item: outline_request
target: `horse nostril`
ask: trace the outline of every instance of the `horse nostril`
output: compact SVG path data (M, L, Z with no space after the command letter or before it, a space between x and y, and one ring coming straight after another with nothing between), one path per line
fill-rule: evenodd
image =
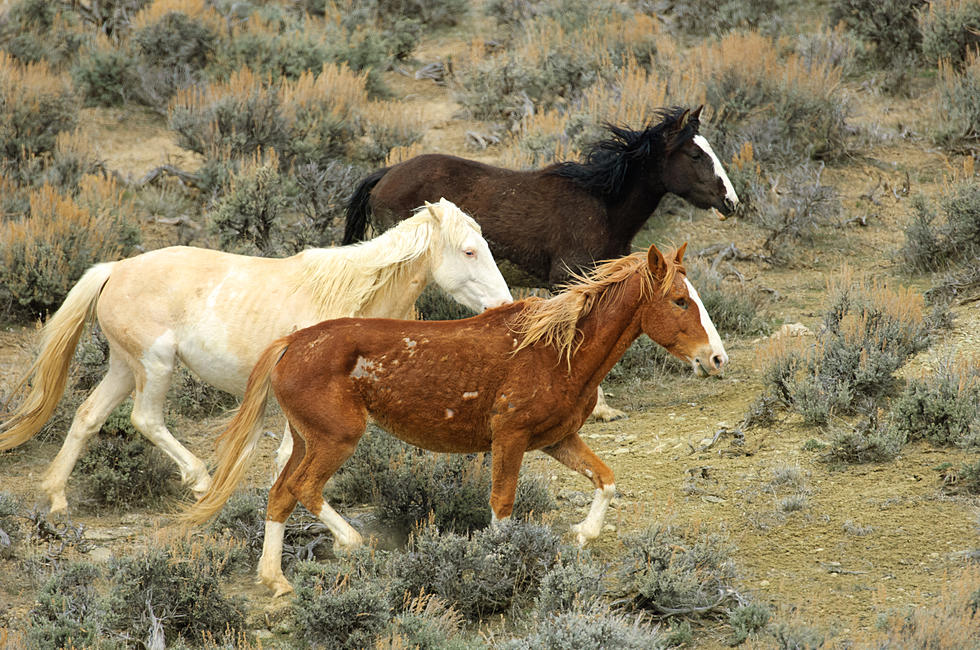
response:
M725 359L723 355L717 354L711 357L711 363L714 368L719 369L724 365Z
M724 205L726 209L730 212L734 212L737 206L736 202L726 197L724 200Z

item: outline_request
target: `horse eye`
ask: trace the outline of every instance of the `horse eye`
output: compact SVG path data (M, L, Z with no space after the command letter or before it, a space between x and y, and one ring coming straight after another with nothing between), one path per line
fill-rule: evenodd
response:
M683 298L679 298L673 302L679 307L683 309L687 309L687 303L685 299Z
M476 251L472 249L466 249L465 248L464 253L467 257L475 257L476 255Z

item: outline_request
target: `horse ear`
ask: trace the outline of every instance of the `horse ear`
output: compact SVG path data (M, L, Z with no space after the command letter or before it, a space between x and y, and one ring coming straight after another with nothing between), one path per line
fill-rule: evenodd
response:
M677 125L677 131L682 130L686 125L689 119L690 115L690 109L685 109L678 120Z
M667 264L660 250L652 243L648 251L648 265L654 277L661 278L666 274Z
M687 242L686 242L678 248L675 255L675 264L679 266L683 264L682 263L683 257L687 246Z
M704 107L703 103L691 114L691 118L692 118L699 121L701 113Z

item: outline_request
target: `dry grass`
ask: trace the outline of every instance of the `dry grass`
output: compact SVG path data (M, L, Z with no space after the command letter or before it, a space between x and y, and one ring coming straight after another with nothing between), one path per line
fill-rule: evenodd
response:
M225 21L206 0L156 0L135 14L132 20L132 27L138 30L154 25L170 14L177 13L183 14L194 20L201 21L217 33L224 31L226 25Z

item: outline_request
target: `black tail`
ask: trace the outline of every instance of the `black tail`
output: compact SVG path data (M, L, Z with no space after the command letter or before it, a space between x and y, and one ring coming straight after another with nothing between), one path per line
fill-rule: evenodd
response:
M346 221L343 245L348 245L364 240L368 221L369 201L372 190L390 168L385 167L372 173L362 180L349 201L346 211Z

